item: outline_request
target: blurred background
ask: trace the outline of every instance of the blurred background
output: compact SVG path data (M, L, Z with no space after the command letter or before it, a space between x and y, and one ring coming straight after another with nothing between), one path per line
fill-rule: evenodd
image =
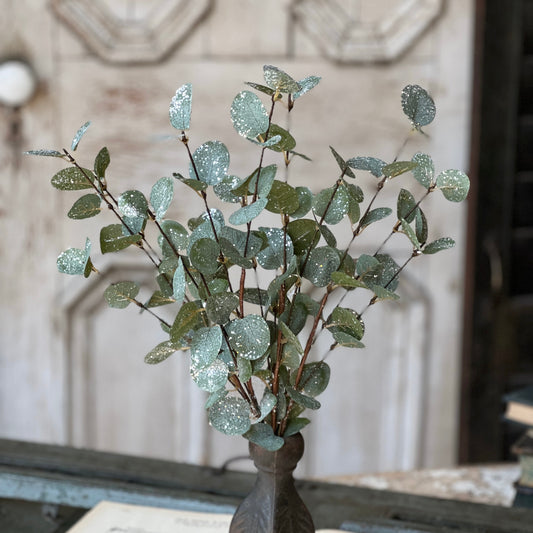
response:
M187 355L180 352L158 366L145 366L143 356L165 338L157 323L131 309L120 311L107 307L101 295L108 283L125 279L149 280L150 270L139 265L138 256L93 257L102 274L87 281L57 274L55 257L67 247L81 247L89 236L97 248L100 218L73 222L65 216L75 198L50 187L50 177L63 166L58 159L22 157L22 150L67 147L81 123L93 121L78 150L79 162L90 167L99 148L107 146L112 156L107 178L113 191L137 188L148 194L155 180L176 171L187 173L187 156L179 142L169 141L168 105L177 87L189 81L194 87L191 148L215 139L226 143L232 156L229 173L245 177L257 164L257 151L235 133L228 114L231 101L247 81L262 83L262 64L275 64L297 79L310 75L322 76L322 82L294 108L290 126L299 150L314 161L297 160L291 166L290 182L317 190L338 177L329 144L345 157L372 156L392 162L410 129L400 105L400 90L409 83L427 88L437 104L437 118L427 129L428 136L410 140L401 154L406 159L419 150L432 154L437 172L451 167L469 171L474 182L467 204L448 204L440 194L427 204L431 240L447 235L457 241L456 249L416 260L402 278L400 303L376 305L366 316L365 350L335 351L328 361L332 369L331 383L305 433L307 450L300 473L312 476L434 467L505 458L508 439L500 419L502 393L531 379L530 334L531 210L531 152L518 127L531 127L526 90L531 89L530 62L532 1L412 0L3 0L0 18L0 186L0 437L54 443L215 465L246 452L246 441L219 435L207 425L203 395L190 380ZM203 209L196 196L180 189L168 216L184 221ZM381 241L366 238L359 251L373 250ZM361 175L361 185L370 192L376 183ZM324 337L316 346L317 358L330 343ZM402 243L393 239L388 251L394 254ZM394 205L400 182L387 199Z

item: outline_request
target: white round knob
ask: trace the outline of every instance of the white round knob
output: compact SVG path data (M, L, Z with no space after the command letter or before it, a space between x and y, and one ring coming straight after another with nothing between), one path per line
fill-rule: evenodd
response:
M36 81L34 73L30 66L25 62L18 60L9 60L0 64L0 103L10 107L20 107L29 101L35 92L36 86Z

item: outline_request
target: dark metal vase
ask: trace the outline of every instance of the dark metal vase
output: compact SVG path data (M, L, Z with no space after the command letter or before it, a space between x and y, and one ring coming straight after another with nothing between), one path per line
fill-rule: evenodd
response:
M303 454L304 442L300 433L287 438L283 447L275 452L270 452L252 443L249 444L250 454L258 470L255 486L251 492L239 506L232 520L229 533L316 533L310 513L296 491L292 474Z

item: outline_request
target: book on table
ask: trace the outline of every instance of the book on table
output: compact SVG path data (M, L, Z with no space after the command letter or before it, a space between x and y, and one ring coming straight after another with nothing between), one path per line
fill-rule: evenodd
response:
M529 426L533 427L533 385L520 389L505 396L504 399L507 403L507 406L505 414L505 419Z
M106 501L102 501L84 515L67 533L174 533L178 532L183 533L227 533L232 519L232 514L224 514L178 510L135 505ZM342 530L321 529L316 533L332 533L338 532Z

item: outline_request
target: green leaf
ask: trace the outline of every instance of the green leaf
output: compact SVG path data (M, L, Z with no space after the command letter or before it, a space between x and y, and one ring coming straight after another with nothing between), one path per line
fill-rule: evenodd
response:
M274 180L270 191L268 195L268 202L265 209L274 213L290 214L299 208L299 198L295 189L286 183L278 180Z
M335 236L331 230L325 225L321 225L320 228L320 232L329 247L336 248L337 244L337 241Z
M364 288L365 284L361 281L343 272L334 272L331 274L331 278L334 283L347 289L352 288Z
M109 307L120 309L124 309L135 299L139 292L140 288L137 283L129 281L124 281L122 282L114 283L107 287L104 293L104 297Z
M426 90L417 85L408 85L402 90L401 97L401 104L404 112L411 122L414 127L418 129L432 122L436 113L436 108L433 100Z
M352 169L368 171L373 175L378 178L383 175L383 169L386 165L386 163L380 159L372 157L356 157L348 160L347 163Z
M263 210L266 206L268 202L268 198L258 198L256 201L249 205L244 206L239 209L230 215L229 220L230 223L236 225L241 225L250 222L258 216Z
M249 415L250 413L248 404L244 399L236 397L225 397L214 404L209 410L209 420L211 425L217 430L228 435L241 435L247 432L251 425Z
M352 348L364 348L365 346L363 343L350 335L342 332L343 331L337 331L334 336L337 345Z
M224 388L227 382L229 370L226 364L222 360L217 359L210 364L209 366L200 368L195 368L191 366L190 373L193 380L200 389L207 392L215 392Z
M144 361L147 364L157 364L162 362L175 353L177 350L176 346L169 340L160 343L154 348L145 356Z
M208 141L197 148L193 155L195 166L193 167L192 162L189 166L190 177L194 179L198 179L203 182L213 186L220 182L226 175L229 167L230 155L225 145L219 141Z
M395 293L379 285L369 283L368 288L373 291L378 301L381 300L398 300L400 297Z
M420 152L415 154L412 158L413 162L417 163L417 167L412 170L413 175L418 182L426 189L430 187L433 181L434 175L434 166L432 158L428 155Z
M425 254L433 254L443 250L451 248L455 246L455 242L452 238L445 237L429 243L424 247L423 252Z
M419 250L421 246L418 240L416 233L406 220L402 218L401 221L401 225L403 233L408 237L412 244L415 250Z
M355 175L348 164L338 153L334 148L330 146L330 149L343 175L346 175L352 178L353 178L357 177Z
M380 263L378 259L372 256L366 254L362 254L357 260L356 265L356 271L359 277L364 277L373 272L380 267Z
M245 383L250 380L253 374L252 365L250 361L241 357L237 357L237 370L239 379L241 383Z
M224 177L213 187L213 191L214 191L218 198L225 202L231 203L235 203L239 202L239 196L234 194L233 190L240 185L241 179L236 176L229 175Z
M300 379L299 388L302 393L313 398L321 394L328 387L330 376L330 368L328 364L323 361L315 362L304 365L303 371ZM291 382L294 387L295 375L294 372L291 376Z
M398 196L397 203L397 216L398 220L405 219L409 224L413 221L416 215L416 205L417 203L414 197L409 191L405 189L401 189Z
M277 166L273 164L261 169L259 180L256 185L257 177L257 171L254 172L249 183L248 189L251 194L255 193L255 189L257 184L257 193L259 197L267 197L271 191L275 178L277 170Z
M289 344L293 348L298 355L303 355L304 350L298 338L284 322L280 320L279 322L279 326L281 330L283 338L286 340L285 347L286 349Z
M290 222L287 226L287 232L294 246L294 253L297 255L301 255L318 244L320 238L320 234L318 230L319 227L315 220L307 219L298 219Z
M155 212L156 219L159 223L166 213L166 212L172 201L174 191L172 178L168 177L163 177L156 182L152 188L150 196L150 202Z
M276 91L283 93L296 93L303 89L295 80L279 68L272 65L265 65L263 68L264 78L267 86Z
M336 307L328 318L326 324L326 326L337 341L336 334L339 332L349 335L359 341L363 338L365 330L364 324L357 313L353 309L338 307Z
M241 256L249 258L255 256L262 248L266 246L266 236L265 241L263 245L263 240L253 232L248 236L247 232L236 229L229 226L224 226L219 235L232 243ZM264 234L259 232L262 237Z
M331 280L331 274L337 270L340 265L340 260L338 252L334 249L328 246L322 247L314 248L310 253L302 275L316 286L321 287L328 285Z
M269 139L276 136L280 137L279 141L268 147L272 150L278 152L288 152L293 150L296 146L296 142L294 138L288 131L276 124L272 123L268 131ZM265 138L266 127L262 135L262 138Z
M277 399L275 395L271 393L269 389L266 387L263 396L260 403L260 408L261 414L259 418L254 423L260 422L266 418L270 414L277 403Z
M156 290L152 295L149 300L146 304L146 307L150 308L164 306L175 302L174 298L164 295L161 290Z
M141 239L140 235L123 235L122 224L112 224L102 228L100 232L100 246L102 254L113 252L117 252L124 249L133 244L139 243Z
M461 171L450 169L442 172L437 176L436 183L437 188L441 190L446 199L453 202L460 202L467 198L470 186L470 182L468 176Z
M301 393L292 387L288 386L286 390L292 400L299 405L314 410L319 409L321 406L320 402L315 399L311 397Z
M84 277L88 277L90 273L90 269L92 265L90 260L91 242L87 237L84 249L71 248L61 253L57 259L57 267L59 272L71 275L83 275Z
M232 293L228 292L224 292L219 294L211 294L207 299L205 309L208 317L211 322L218 324L226 324L229 320L232 312L239 304L239 297Z
M416 211L415 222L415 230L417 238L421 245L423 245L427 242L428 234L428 225L427 220L422 210L419 207Z
M220 400L226 397L229 391L224 388L222 388L210 394L204 406L206 410L210 409L212 406Z
M263 231L267 238L268 246L257 254L257 260L261 267L268 270L274 270L281 267L283 265L289 263L293 256L294 252L293 244L289 235L285 236L284 231L280 228L267 228L261 227L260 230Z
M284 435L284 437L288 437L298 433L306 426L310 423L309 419L301 417L299 418L289 419Z
M299 186L295 188L297 193L299 202L299 206L297 210L291 213L291 218L301 218L305 216L310 210L312 206L313 196L312 191L307 187Z
M230 110L231 118L234 128L241 136L254 139L265 132L268 128L269 124L269 119L268 114L259 97L250 91L245 90L239 93L234 99Z
M79 190L93 188L94 175L89 169L79 169L76 167L68 167L60 171L53 176L51 182L53 187L57 189L66 191Z
M177 89L174 97L172 98L169 109L169 117L171 125L176 129L181 130L188 130L190 127L190 120L192 105L192 86L190 83L186 83Z
M170 340L175 343L179 343L188 332L192 330L197 329L203 325L202 314L204 311L200 303L196 301L188 302L183 304L177 314L170 331Z
M190 347L191 361L191 368L198 369L204 368L209 366L216 360L222 345L223 335L219 325L211 327L204 327L195 331Z
M43 149L40 149L36 150L31 150L23 152L24 155L42 156L47 157L57 157L61 158L65 157L65 154L56 150Z
M89 218L95 216L100 213L101 209L100 207L101 203L100 197L96 194L87 194L78 199L73 205L69 211L67 215L69 218L76 219L84 219Z
M225 258L234 264L246 269L252 268L254 264L251 260L246 258L242 255L240 253L233 243L227 239L220 237L219 242L221 249L221 251Z
M92 122L88 121L80 127L72 141L71 146L71 150L75 151L76 150L81 139L87 130L91 123Z
M136 234L143 230L145 223L147 219L148 203L143 193L137 190L128 190L121 194L118 199L118 207L123 216L124 224L126 227L123 231L125 235Z
M361 227L366 227L373 223L374 223L387 217L392 213L392 209L385 207L380 207L382 208L377 208L370 211L361 219Z
M105 147L103 147L96 156L94 164L94 169L95 175L102 179L105 178L105 173L110 163L110 155L108 149Z
M173 176L187 186L197 192L203 191L207 189L208 184L200 181L195 178L186 178L178 173L174 173Z
M268 307L270 303L269 297L267 291L263 289L253 288L245 288L243 295L244 301L257 305L264 307Z
M176 301L180 302L184 299L186 288L185 272L183 262L184 261L180 260L176 269L173 276L172 286L173 288L173 297Z
M188 234L186 229L178 222L170 220L165 220L160 224L163 233L167 238L160 234L158 237L158 242L165 258L171 257L175 257L174 251L168 241L170 241L176 250L185 250L188 246Z
M316 86L320 81L322 77L314 76L309 76L297 82L301 89L293 94L292 96L294 100L302 96L308 92Z
M313 200L313 210L316 216L323 220L328 224L334 225L339 223L348 212L350 205L350 200L346 188L342 184L337 187L326 188L318 193Z
M263 85L251 82L245 82L245 84L253 88L258 91L268 95L271 96L275 94L275 91L269 87L267 87Z
M386 288L392 291L396 290L398 283L398 275L400 268L392 258L387 254L377 254L374 258L379 262L379 266L363 274L362 279L370 290L374 291L376 285ZM360 262L361 258L359 258L358 263Z
M191 264L203 274L207 275L211 275L216 273L220 266L219 260L220 251L220 247L214 240L207 238L201 238L193 243L190 250L189 257Z
M228 339L231 346L239 356L251 360L259 359L268 349L270 344L270 331L268 325L264 319L258 315L250 314L241 319L235 319L227 325Z
M268 139L266 141L256 140L257 139L248 138L248 140L257 145L266 148L270 148L278 144L282 139L280 135L276 135L272 136L269 135ZM260 140L263 137L259 137Z
M412 170L417 167L417 163L412 161L396 161L384 166L382 169L383 174L389 178L393 178Z
M275 435L272 428L269 424L262 423L258 423L251 426L251 427L243 436L251 442L271 452L274 452L282 448L285 442L283 438Z

